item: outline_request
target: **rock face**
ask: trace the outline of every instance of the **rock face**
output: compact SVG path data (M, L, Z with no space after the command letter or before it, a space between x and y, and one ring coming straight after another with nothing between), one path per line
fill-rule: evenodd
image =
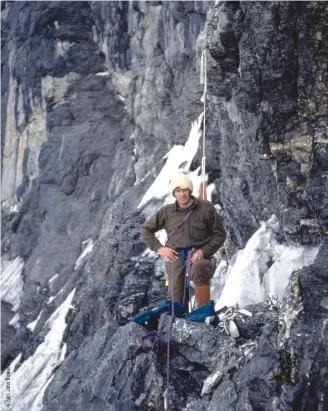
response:
M47 319L75 288L73 307L69 310L64 338L67 348L66 358L45 392L44 410L162 409L165 377L165 358L151 350L144 330L128 321L144 306L157 304L165 298L163 267L155 257L140 256L145 251L138 232L146 216L136 207L164 164L163 158L174 144L184 144L189 133L190 125L202 112L202 86L198 83L201 50L207 49L208 87L206 98L207 162L209 182L215 185L212 201L221 206L221 213L231 241L230 249L242 248L262 221L274 214L279 218L281 243L323 244L314 265L293 273L282 309L272 314L263 305L255 306L253 316L242 339L235 341L207 326L195 326L195 335L204 335L204 346L198 351L189 326L178 320L172 328L176 349L172 365L172 408L190 410L324 410L327 406L327 244L324 239L328 232L327 63L328 6L323 2L57 2L2 2L2 146L2 253L7 259L24 258L24 291L19 309L19 327L17 331L3 321L2 367L8 366L19 352L23 361L32 355L44 337ZM193 160L191 170L196 170L201 160L201 152ZM2 303L6 319L10 317L10 305ZM33 333L27 326L40 315Z
M324 40L327 24L321 17L327 13L327 4L308 2L296 4L279 2L252 3L223 2L209 11L205 29L205 44L208 48L209 117L210 155L209 162L211 169L220 171L215 177L218 196L240 247L258 225L259 219L267 219L274 212L280 216L282 229L286 239L303 243L319 242L322 235L327 233L326 195L327 163L327 79L326 61L327 44Z
M209 325L193 323L177 318L173 325L171 336L172 345L170 371L169 410L278 410L325 410L328 404L327 364L326 359L328 343L327 322L327 262L328 244L326 240L314 264L293 274L282 308L271 311L263 305L249 307L254 314L248 321L246 334L235 340L223 334ZM152 342L151 335L139 325L132 323L118 329L109 323L101 328L90 341L82 346L78 352L72 351L56 374L44 397L44 410L118 410L163 410L163 393L166 388L164 350L151 350ZM313 297L317 303L313 305Z
M44 399L45 407L51 410L64 410L68 408L78 410L95 410L99 409L116 410L120 409L129 410L135 409L135 402L144 392L153 394L149 400L153 402L153 409L161 409L161 392L158 386L163 386L163 379L156 366L155 353L142 349L143 339L146 335L146 330L133 323L120 328L115 334L110 324L107 324L97 332L91 342L80 349L78 354L73 351L65 361L65 369L70 371L68 373L59 371Z

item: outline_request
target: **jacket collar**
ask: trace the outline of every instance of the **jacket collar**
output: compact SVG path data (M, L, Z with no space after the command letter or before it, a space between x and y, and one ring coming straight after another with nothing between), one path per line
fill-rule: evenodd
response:
M199 200L195 197L192 195L191 198L193 199L193 203L188 208L188 209L191 208L195 207L196 209L199 205ZM175 201L174 206L175 204L174 210L177 211L180 209L180 208L177 201Z

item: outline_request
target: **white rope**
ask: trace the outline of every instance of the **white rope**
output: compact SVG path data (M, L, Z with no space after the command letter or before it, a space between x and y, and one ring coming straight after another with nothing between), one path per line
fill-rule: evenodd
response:
M201 166L201 173L203 185L203 189L205 192L205 187L206 165L206 104L207 82L207 58L206 51L205 49L202 53L201 59L200 78L200 83L204 85L204 91L202 99L203 101L203 152Z

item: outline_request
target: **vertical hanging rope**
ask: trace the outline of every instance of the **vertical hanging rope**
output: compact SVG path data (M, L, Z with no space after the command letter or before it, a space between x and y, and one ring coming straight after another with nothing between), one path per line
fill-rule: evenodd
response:
M207 198L206 193L206 186L205 182L206 172L206 104L207 82L207 54L205 49L202 53L201 59L200 78L200 83L204 85L204 92L202 97L203 105L203 127L202 150L201 174L202 181L200 188L200 198L204 200L208 199Z
M169 390L170 368L170 349L171 335L171 331L174 319L174 314L175 316L174 309L174 268L173 263L172 261L171 268L171 277L170 281L171 293L171 318L168 330L167 339L167 374L166 389L163 395L164 399L164 410L169 410Z

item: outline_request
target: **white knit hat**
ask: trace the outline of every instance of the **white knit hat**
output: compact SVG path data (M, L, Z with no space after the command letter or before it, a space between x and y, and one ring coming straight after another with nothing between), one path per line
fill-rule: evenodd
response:
M173 196L173 193L176 188L189 189L192 194L193 189L193 185L192 182L189 177L182 173L178 173L170 182L170 186L172 194Z

